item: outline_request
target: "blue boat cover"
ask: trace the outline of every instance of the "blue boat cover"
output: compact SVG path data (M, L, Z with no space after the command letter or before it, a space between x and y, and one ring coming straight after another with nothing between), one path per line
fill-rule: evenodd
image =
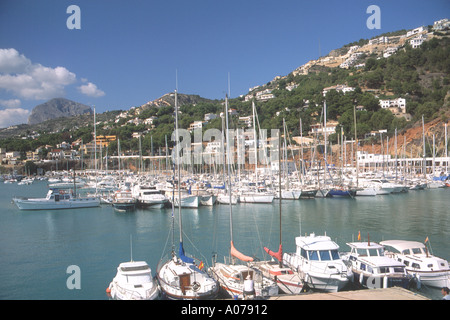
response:
M179 251L179 256L182 261L186 263L194 263L194 259L190 258L186 256L185 257L184 247L183 249L183 244L184 243L180 242Z

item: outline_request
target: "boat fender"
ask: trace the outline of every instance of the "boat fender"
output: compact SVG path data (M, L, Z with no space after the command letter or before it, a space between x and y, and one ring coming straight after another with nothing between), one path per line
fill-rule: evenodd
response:
M304 279L305 283L307 283L309 282L309 275L310 274L306 273L305 277L305 281Z
M363 275L364 274L360 273L359 282L361 285L363 282Z
M416 274L414 274L414 278L413 279L416 285L416 289L421 289L421 282L420 275Z
M383 288L388 288L388 276L384 276L383 279Z

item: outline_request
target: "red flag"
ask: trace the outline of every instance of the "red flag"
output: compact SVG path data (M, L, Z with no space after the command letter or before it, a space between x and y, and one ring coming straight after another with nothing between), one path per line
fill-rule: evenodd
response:
M199 265L199 269L202 270L204 267L204 265L202 261L201 261Z

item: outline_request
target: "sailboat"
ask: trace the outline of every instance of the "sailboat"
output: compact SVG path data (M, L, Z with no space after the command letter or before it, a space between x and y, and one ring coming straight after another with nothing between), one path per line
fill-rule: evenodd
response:
M243 203L272 203L275 197L273 193L265 191L260 191L258 188L258 183L257 164L258 160L257 159L257 150L258 144L256 132L255 114L256 112L254 101L252 101L253 119L253 131L255 159L255 174L256 190L243 190L239 197L239 201Z
M197 259L186 256L183 245L182 221L181 206L178 206L179 224L179 250L177 256L174 244L172 247L171 256L167 261L160 260L157 266L156 275L160 285L163 295L170 300L187 300L214 299L217 295L219 291L219 286L216 280L211 277L204 269L203 262ZM178 128L178 118L177 91L175 91L175 127L176 143L179 143ZM180 161L177 161L178 173L178 182L181 182L180 165ZM172 229L174 225L174 201L172 201ZM178 203L181 203L180 183L178 183ZM172 196L174 199L175 191ZM198 265L194 262L199 261Z
M272 280L263 276L262 272L248 264L255 259L238 251L235 247L233 241L232 204L231 198L232 196L230 170L230 159L228 158L227 164L228 176L228 188L227 188L229 200L228 204L230 217L230 237L231 235L230 247L231 263L219 263L213 260L213 266L209 268L213 276L219 281L221 288L226 296L244 299L252 299L265 298L271 296L278 295L278 285ZM228 118L228 100L226 95L225 114L227 126L226 130L227 148L227 157L229 157L230 151L229 152ZM235 258L247 264L236 264Z
M281 174L281 167L279 173L279 206L280 228L280 239L278 252L274 252L266 247L263 248L267 253L278 261L278 262L274 260L253 262L252 265L263 273L263 275L275 281L281 291L287 294L298 294L302 292L303 288L303 281L299 274L287 266L282 264L283 248L282 250L281 219L282 203ZM279 155L279 162L282 159ZM279 154L281 150L279 144ZM279 141L280 145L281 141Z

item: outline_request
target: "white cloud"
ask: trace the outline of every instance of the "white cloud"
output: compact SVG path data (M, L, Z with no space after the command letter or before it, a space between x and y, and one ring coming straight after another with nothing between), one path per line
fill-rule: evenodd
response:
M3 100L0 99L0 107L9 108L19 108L21 105L21 101L19 99L15 99Z
M21 124L27 123L30 112L31 111L20 108L12 108L10 109L0 110L0 128L3 128L8 127L12 125Z
M100 97L105 95L105 94L102 90L98 89L96 85L90 82L89 81L86 85L82 85L79 87L78 88L81 93L91 97Z
M13 94L17 97L29 100L45 100L57 97L61 97L65 96L65 88L77 82L76 74L61 66L53 68L44 66L37 63L33 63L23 55L19 53L16 49L11 48L9 49L0 49L0 90L5 90ZM79 87L80 92L91 97L98 97L106 95L103 91L99 90L95 84L89 82L86 84ZM80 82L86 83L86 79L82 78Z
M9 49L0 49L0 72L9 73L23 73L31 65L31 61L24 56L20 54L16 49L11 48Z

